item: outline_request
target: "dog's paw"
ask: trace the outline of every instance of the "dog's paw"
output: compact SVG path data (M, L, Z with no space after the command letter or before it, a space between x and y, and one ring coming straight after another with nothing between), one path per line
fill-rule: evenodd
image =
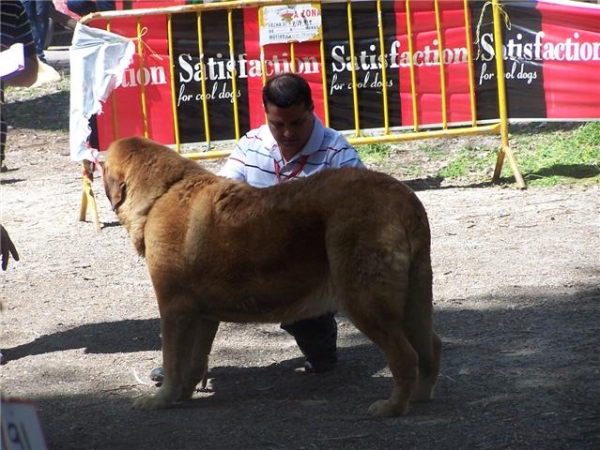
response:
M167 402L163 399L156 395L144 395L139 397L134 401L133 406L135 409L144 410L156 410L165 408L169 406L171 402Z
M380 417L384 418L402 416L406 415L408 407L407 406L395 405L387 400L379 400L374 403L370 406L368 410L369 414L375 417Z

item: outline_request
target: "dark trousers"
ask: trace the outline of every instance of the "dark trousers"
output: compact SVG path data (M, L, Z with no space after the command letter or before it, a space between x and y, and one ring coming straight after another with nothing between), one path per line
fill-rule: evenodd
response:
M4 120L3 114L1 110L2 109L0 106L0 164L4 161L5 157L5 145L7 130L7 125L5 121Z
M291 334L295 339L300 349L308 361L313 364L323 362L328 363L333 362L337 362L337 324L334 313L326 313L326 314L313 318L301 320L290 324L282 324L281 328Z
M0 79L0 165L4 161L5 157L5 149L7 130L7 124L4 118L4 84Z
M36 46L37 56L41 61L45 62L44 49L46 36L48 31L50 6L52 2L43 0L20 0L30 20L33 37Z
M67 0L66 4L68 9L77 14L83 17L88 14L96 12L108 11L116 9L115 1L96 1L74 0Z

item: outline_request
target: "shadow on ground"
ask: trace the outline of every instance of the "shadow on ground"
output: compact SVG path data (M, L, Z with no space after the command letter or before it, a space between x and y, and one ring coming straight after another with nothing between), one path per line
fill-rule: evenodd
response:
M557 164L550 167L544 168L537 171L528 173L523 176L527 179L532 179L556 177L563 177L579 179L592 178L598 176L600 173L600 169L597 165L575 164Z
M65 90L23 101L14 101L3 105L5 117L9 125L14 128L23 129L31 129L51 131L64 131L69 129L70 91Z
M25 344L13 348L3 349L3 355L7 361L13 361L24 357L52 352L64 351L83 348L88 353L125 353L153 350L160 350L161 346L160 337L160 326L159 319L149 319L145 320L124 320L116 322L106 322L89 324L43 336Z
M66 450L83 448L230 449L344 449L419 448L423 450L445 448L498 448L591 449L600 446L600 356L597 351L600 346L600 290L595 286L583 286L567 295L558 293L554 287L508 288L503 296L493 295L477 299L463 299L464 304L483 306L467 309L457 301L438 306L434 318L444 343L443 364L435 401L413 405L409 417L385 420L372 419L365 413L369 404L388 395L393 384L380 353L374 345L360 340L356 331L344 332L340 366L334 373L318 376L294 373L298 359L260 367L213 366L210 372L211 388L190 402L165 411L147 412L130 409L133 397L156 390L151 386L119 386L90 395L36 397L50 448ZM83 326L43 337L7 352L22 356L84 347L89 352L131 352L159 348L157 320L125 320ZM227 361L247 358L248 348L229 347Z

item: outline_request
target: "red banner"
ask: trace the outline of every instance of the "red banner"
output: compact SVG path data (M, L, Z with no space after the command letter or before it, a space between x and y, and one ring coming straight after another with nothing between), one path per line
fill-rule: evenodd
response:
M412 56L415 73L415 93L421 102L417 111L418 124L438 124L443 122L443 100L446 105L447 116L446 121L456 123L471 121L469 89L469 72L467 54L467 38L464 8L464 2L459 0L439 2L439 20L441 27L439 36L436 27L436 16L434 0L427 1L409 2L410 11L406 12L406 2L397 2L397 13L398 64L400 68L400 103L402 107L402 125L413 125L412 96L410 65L409 40L407 14L412 26L412 45L415 50ZM442 76L445 83L445 98L442 94ZM443 47L440 53L440 43Z
M600 6L592 8L577 8L573 3L540 1L538 7L542 15L542 29L534 35L532 46L536 60L542 62L544 86L549 86L545 91L546 118L571 119L600 118Z
M385 62L381 62L377 2L352 2L354 60L350 57L351 51L346 2L329 2L320 4L322 20L323 61L318 41L295 43L292 57L289 44L265 44L266 77L294 68L309 80L314 94L317 114L323 118L325 100L329 106L329 126L342 130L355 130L352 65L356 76L359 126L362 131L384 127L382 91L387 90L389 125L397 128L412 127L416 120L421 127L434 126L446 121L449 125L472 122L469 74L474 78L477 122L498 118L492 9L489 2L471 1L466 15L461 0L437 1L440 29L436 28L436 13L434 0L407 2L403 1L381 2ZM588 120L600 117L600 6L561 0L508 1L502 5L503 32L502 55L504 61L509 119L514 120ZM227 10L203 11L203 59L199 54L196 13L173 14L173 65L177 121L181 143L208 141L205 129L208 125L211 141L235 138L233 96L237 100L240 134L263 123L264 117L261 94L262 82L259 12L258 6L233 10L234 58L230 54ZM144 134L146 128L151 139L174 144L175 115L172 99L166 15L141 17L144 63L137 57L98 120L101 150L116 137ZM133 38L138 34L134 19L111 20L111 32ZM470 69L467 54L469 42L475 61ZM204 94L208 103L207 118L201 104ZM206 93L201 88L202 69L206 80ZM326 74L326 84L321 77L324 69ZM233 92L233 72L237 91ZM387 82L383 86L383 70Z

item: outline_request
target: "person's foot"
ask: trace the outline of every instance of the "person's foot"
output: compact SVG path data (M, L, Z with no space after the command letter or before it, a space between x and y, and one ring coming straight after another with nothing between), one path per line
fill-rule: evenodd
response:
M59 72L50 65L42 61L39 61L38 68L38 76L36 82L30 87L34 88L39 87L46 84L52 83L56 83L61 81L62 77Z
M337 367L337 356L335 359L312 361L306 360L304 364L304 372L311 374L319 374L326 373L334 371Z
M337 353L337 324L333 313L328 313L314 318L301 320L290 324L282 324L280 327L292 335L306 359L303 368L306 373L312 373L317 374L330 372L336 369L338 360Z

